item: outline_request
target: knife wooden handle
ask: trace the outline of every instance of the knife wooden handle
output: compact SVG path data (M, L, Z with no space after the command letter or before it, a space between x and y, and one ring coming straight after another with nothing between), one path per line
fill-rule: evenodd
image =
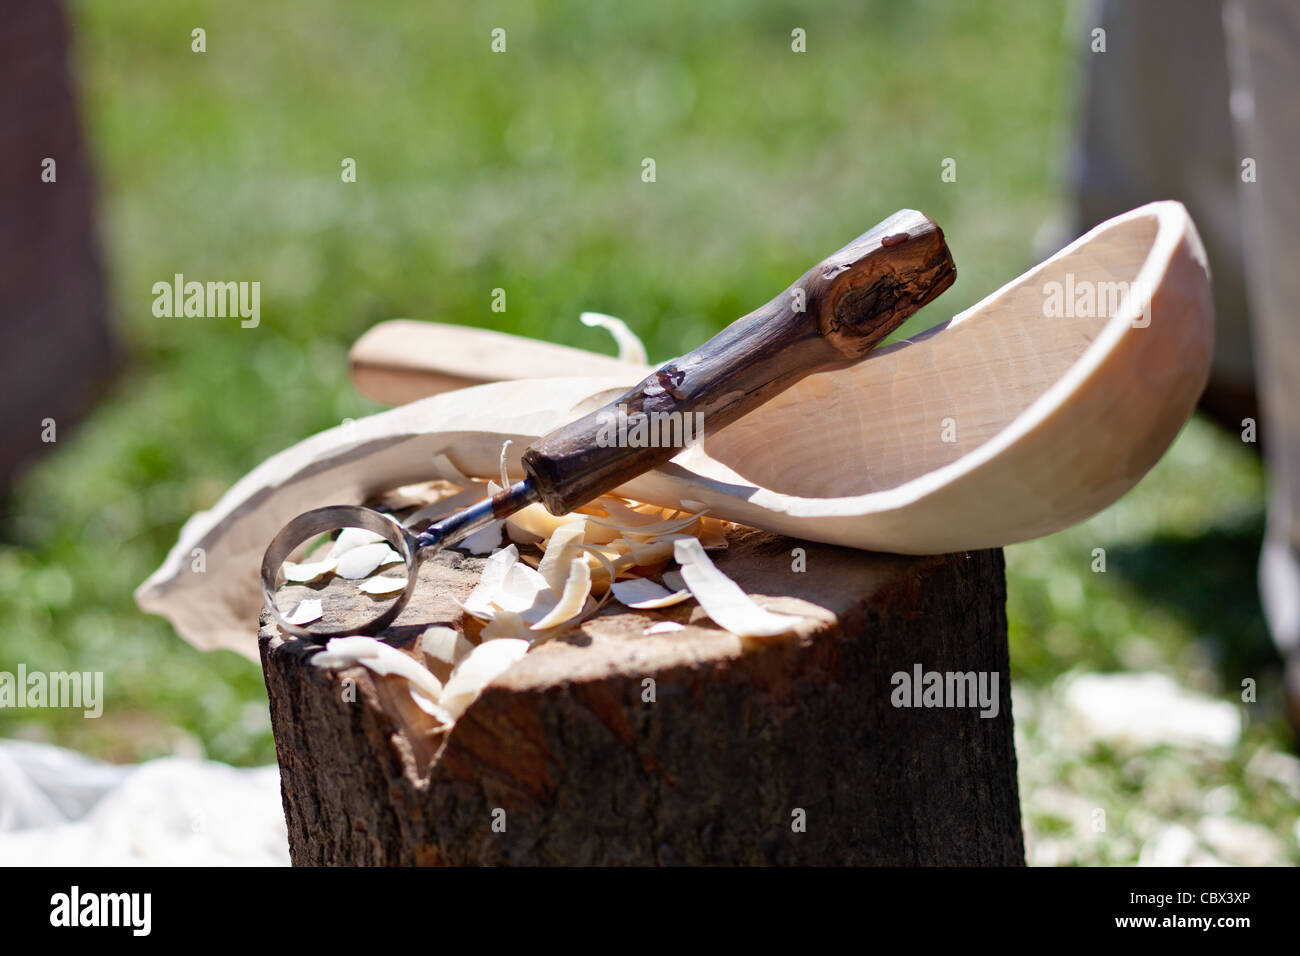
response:
M522 462L549 512L562 515L667 461L707 432L720 429L812 373L856 363L915 312L952 285L956 269L939 226L919 212L902 209L821 262L770 302L736 321L694 351L654 371L639 384L604 407L544 436L526 450Z

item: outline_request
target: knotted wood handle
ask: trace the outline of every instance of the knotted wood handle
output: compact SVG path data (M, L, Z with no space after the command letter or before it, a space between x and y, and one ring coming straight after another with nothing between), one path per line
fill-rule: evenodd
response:
M524 452L523 464L549 512L563 515L671 458L708 431L719 430L812 373L855 364L915 312L952 285L956 269L939 226L919 212L902 209L812 268L772 301L736 321L694 351L657 369L639 384L604 407L546 435Z

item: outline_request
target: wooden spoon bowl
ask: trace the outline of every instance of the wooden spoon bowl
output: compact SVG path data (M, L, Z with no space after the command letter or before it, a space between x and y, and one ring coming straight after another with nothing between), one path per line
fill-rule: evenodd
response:
M1059 531L1118 500L1157 462L1191 414L1207 380L1213 344L1213 318L1208 266L1200 239L1182 204L1159 201L1109 220L953 319L910 342L880 349L860 366L812 376L723 431L705 438L702 449L677 461L706 478L756 487L745 504L782 517L763 526L856 546L907 553L933 553L1002 545Z
M857 366L813 375L665 464L622 485L619 493L664 507L707 508L716 517L801 538L874 550L922 555L1000 546L1060 531L1116 501L1157 462L1190 416L1207 378L1214 335L1209 273L1201 240L1181 203L1159 201L1109 220L945 324L909 342L881 349ZM167 616L193 644L257 653L250 624L261 602L257 571L266 542L294 515L317 506L360 503L385 490L439 476L433 462L442 461L471 476L496 477L502 443L512 439L511 475L523 477L518 454L529 442L619 394L648 373L645 366L608 359L556 364L554 348L511 336L512 370L536 360L538 378L500 381L438 394L313 436L269 459L240 480L210 511L192 517L163 565L136 592L141 608ZM416 381L426 390L492 377L492 363L462 363L444 325L438 328L436 348L421 351L421 331L410 324L402 331L410 351L400 363L389 346L371 367L360 344L351 358L373 394L391 385L407 395ZM206 553L207 574L192 573L195 548ZM422 360L437 373L420 378ZM385 343L372 332L367 348Z

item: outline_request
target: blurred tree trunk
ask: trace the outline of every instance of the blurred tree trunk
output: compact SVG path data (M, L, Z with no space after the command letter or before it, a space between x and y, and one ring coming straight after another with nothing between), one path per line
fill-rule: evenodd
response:
M0 410L0 489L7 485L21 463L66 434L66 429L87 410L113 366L117 350L107 321L105 286L95 231L90 166L80 124L70 62L70 33L65 8L53 0L27 0L5 3L0 39Z

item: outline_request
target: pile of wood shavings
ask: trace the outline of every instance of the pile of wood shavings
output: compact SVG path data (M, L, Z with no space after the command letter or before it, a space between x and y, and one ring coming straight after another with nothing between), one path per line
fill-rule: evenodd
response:
M439 625L426 629L421 644L428 668L391 646L366 636L335 638L312 660L320 667L339 668L362 664L378 674L406 677L415 703L438 720L440 730L448 729L489 683L536 646L600 612L611 601L639 611L665 608L693 598L719 627L743 637L774 636L791 632L802 618L766 611L716 568L705 551L727 547L727 523L709 516L701 503L682 501L687 510L665 509L609 495L558 518L537 503L468 537L454 547L488 557L477 586L460 607L483 624L477 645L457 630ZM433 456L439 480L397 489L382 502L397 512L417 508L402 520L412 532L510 486L506 441L500 455L500 482L479 482L461 473L445 455ZM344 534L368 535L354 528L341 534L323 560L294 568L301 581L331 573L362 578L398 557L373 545L379 536L344 541ZM604 328L614 336L622 360L647 364L645 346L620 318L589 312L580 316L584 326ZM401 590L406 580L379 576L365 580L359 589L375 594ZM663 620L644 629L648 635L683 630L684 625ZM319 607L294 609L299 617L319 616ZM347 554L368 546L372 552L345 560ZM433 671L448 674L443 683Z
M448 729L489 683L533 648L592 617L612 602L637 611L661 609L694 599L717 625L741 637L773 636L790 632L803 619L763 609L715 566L705 552L727 547L727 523L709 516L698 502L683 502L690 510L667 509L606 495L571 513L557 518L537 503L476 533L455 547L488 557L475 588L459 606L483 625L476 645L455 628L430 626L421 644L428 668L388 644L363 636L332 639L313 663L334 669L361 664L380 674L406 677L415 703L438 721L440 730ZM395 510L417 508L402 521L413 532L508 485L503 446L501 482L480 482L461 474L444 455L434 459L442 479L395 490L383 502ZM647 634L683 630L682 624L663 620L644 629ZM444 683L433 670L448 674Z

